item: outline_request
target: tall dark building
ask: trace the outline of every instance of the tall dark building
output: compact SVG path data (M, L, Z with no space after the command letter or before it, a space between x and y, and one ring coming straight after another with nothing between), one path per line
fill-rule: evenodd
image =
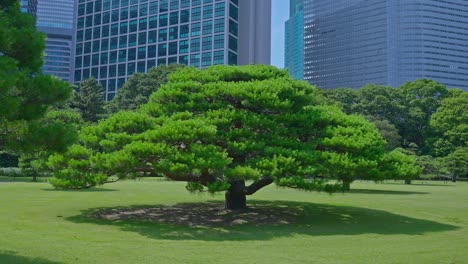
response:
M389 0L309 0L304 2L304 78L313 84L324 88L347 87L357 88L369 83L388 85L396 87L407 81L423 78L429 78L442 83L449 87L457 87L468 90L468 4L466 0L407 0L403 1Z
M66 81L71 81L72 62L73 56L72 57L73 43L72 39L74 31L74 0L21 0L21 8L23 12L27 12L36 17L36 26L37 30L46 33L46 43L44 64L42 68L43 72L47 74L52 74Z
M303 0L290 0L290 12L289 19L285 23L285 59L284 57L285 64L285 68L287 68L292 76L297 79L303 79L304 51L304 43L303 39L304 35L304 23Z

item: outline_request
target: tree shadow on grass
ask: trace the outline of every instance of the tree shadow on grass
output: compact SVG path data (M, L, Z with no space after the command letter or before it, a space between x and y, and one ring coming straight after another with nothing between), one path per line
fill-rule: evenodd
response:
M86 193L99 192L110 192L119 191L115 189L103 188L98 188L80 189L69 189L63 190L65 189L58 189L49 188L45 189L41 189L45 191L58 192L82 192Z
M5 264L61 264L58 262L51 261L41 258L34 258L22 256L19 255L14 252L10 251L4 251L0 250L0 263Z
M406 191L398 191L388 190L368 189L352 189L348 192L345 193L364 194L375 194L394 195L406 195L425 194L429 194L428 192L424 192Z
M393 185L410 186L425 186L444 187L455 187L456 185L450 182L442 183L424 182L412 182L411 184L407 184L400 182L391 182L387 181L381 184L388 185Z
M97 208L84 211L78 215L66 219L76 223L88 223L117 226L124 231L136 232L152 239L191 240L219 241L228 240L265 240L298 234L316 236L375 234L390 235L397 234L418 235L433 232L438 232L455 230L460 227L422 219L412 218L383 211L356 207L318 204L302 202L280 201L262 201L250 200L248 209L244 211L236 211L224 210L221 202L217 201L202 203L182 203L171 206L157 205L137 206L113 208Z

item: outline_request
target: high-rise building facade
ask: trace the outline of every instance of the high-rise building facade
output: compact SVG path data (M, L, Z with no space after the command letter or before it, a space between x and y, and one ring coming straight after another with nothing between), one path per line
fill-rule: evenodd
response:
M106 99L111 100L119 89L134 72L145 72L153 66L177 63L202 68L218 64L228 64L235 65L241 62L245 64L259 63L270 64L270 20L271 0L111 0L77 0L77 11L74 82L78 83L87 78L94 77L102 84L106 91ZM250 48L263 45L263 49L254 54L247 54ZM259 27L263 28L264 32L258 31ZM253 22L256 27L249 27ZM258 36L252 40L251 35Z
M309 0L304 2L304 79L322 88L348 87L357 88L369 83L388 85L395 87L405 82L423 78L429 78L442 83L449 87L468 88L468 2L464 0L407 0L403 1L391 0Z
M46 74L52 74L66 81L71 81L72 64L73 56L72 52L74 47L72 39L74 32L74 0L21 0L21 7L23 12L28 12L36 17L36 26L37 30L46 33L46 42L44 64L41 70Z
M303 0L290 0L290 12L289 19L285 23L285 49L284 58L285 66L289 71L291 76L297 79L303 79L304 51L304 43L303 39L304 35L304 25Z

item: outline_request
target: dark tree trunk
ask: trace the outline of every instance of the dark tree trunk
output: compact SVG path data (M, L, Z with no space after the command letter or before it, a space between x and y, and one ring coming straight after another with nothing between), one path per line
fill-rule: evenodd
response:
M411 185L411 180L409 179L405 179L404 183L409 185L410 183Z
M350 185L351 181L343 180L343 184L342 189L343 192L348 191L350 191Z
M228 209L236 210L243 209L247 208L246 201L246 196L245 181L243 180L236 180L238 181L234 181L230 182L230 187L228 191L226 191L225 196L225 208Z
M452 182L456 182L457 178L456 174L454 172L452 175Z

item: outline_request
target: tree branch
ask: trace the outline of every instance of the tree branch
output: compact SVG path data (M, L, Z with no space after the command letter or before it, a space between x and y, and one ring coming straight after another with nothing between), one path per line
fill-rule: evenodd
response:
M245 188L245 194L247 195L251 195L262 188L272 183L273 183L273 179L267 176L264 177L260 179L261 180L256 181L250 185Z

